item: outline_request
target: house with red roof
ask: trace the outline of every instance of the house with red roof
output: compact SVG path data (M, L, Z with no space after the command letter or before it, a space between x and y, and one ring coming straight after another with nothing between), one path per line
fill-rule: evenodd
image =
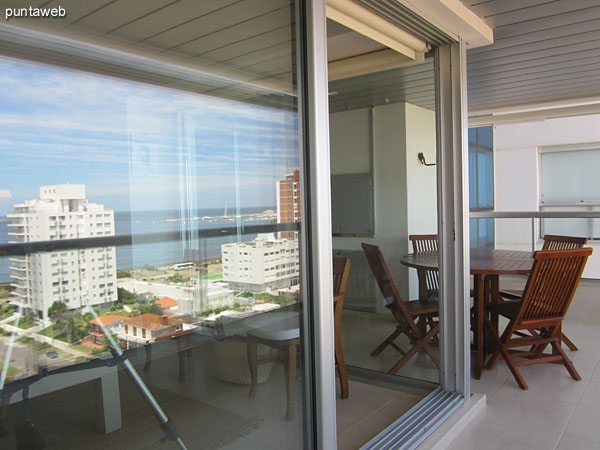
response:
M89 333L92 343L98 345L102 345L104 341L103 339L104 335L104 329L113 329L119 325L125 320L129 317L118 315L101 315L94 319L89 322L91 326Z
M134 346L150 344L154 342L180 336L189 333L196 327L181 320L168 315L158 315L149 313L132 317L126 319L114 330L121 343L128 348Z
M163 297L158 300L155 303L163 309L163 311L168 312L174 312L177 310L178 306L178 301L170 297Z

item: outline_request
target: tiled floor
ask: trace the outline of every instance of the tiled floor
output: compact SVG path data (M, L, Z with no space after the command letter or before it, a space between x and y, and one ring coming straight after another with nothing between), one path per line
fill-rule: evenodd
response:
M401 356L394 348L388 346L379 356L370 356L371 352L395 330L396 323L391 313L381 314L344 310L342 318L342 338L345 358L348 365L385 373L398 362ZM439 370L427 354L418 353L396 374L400 376L433 383L438 383L439 377ZM408 339L403 334L395 342L405 350L409 349Z
M572 379L563 365L547 364L522 367L520 369L529 386L529 391L524 391L519 388L504 362L500 362L492 371L484 371L481 381L473 380L472 386L473 392L487 394L487 405L483 413L472 421L449 446L450 450L521 449L546 449L567 450L600 449L600 348L597 344L600 336L600 326L597 320L600 308L594 305L600 298L600 285L592 283L582 283L564 325L564 331L579 348L576 352L566 351L584 380L578 382ZM582 320L583 316L593 320Z
M336 404L337 410L337 422L338 450L355 450L364 444L416 404L423 398L426 394L413 394L404 392L400 390L381 387L359 382L350 381L350 395L348 399L343 400L338 397Z

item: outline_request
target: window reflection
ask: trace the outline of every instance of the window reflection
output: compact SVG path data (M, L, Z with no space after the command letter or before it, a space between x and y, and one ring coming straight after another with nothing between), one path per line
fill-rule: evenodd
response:
M271 97L268 107L182 92L0 57L0 66L6 82L0 92L3 99L1 130L5 138L0 196L0 245L16 244L20 251L0 259L0 387L4 407L0 420L0 448L12 448L34 439L33 448L83 448L151 448L162 439L187 442L188 448L224 448L246 439L284 448L303 447L301 383L283 377L296 364L301 320L299 227L301 206L300 156L295 98L286 93ZM253 376L247 342L249 334L262 339L254 348L256 372ZM285 332L282 342L264 330ZM27 90L44 82L48 92ZM253 400L247 399L253 381ZM275 364L284 353L284 364Z

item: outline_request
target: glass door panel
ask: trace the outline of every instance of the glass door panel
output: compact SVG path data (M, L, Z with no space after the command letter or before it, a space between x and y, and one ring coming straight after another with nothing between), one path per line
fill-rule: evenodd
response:
M350 258L351 266L342 319L342 345L350 376L350 397L356 397L362 408L338 399L338 448L352 448L365 443L411 408L440 384L439 357L440 353L438 301L439 287L437 224L436 120L433 61L427 58L425 63L330 82L330 145L331 149L333 246L335 255ZM372 414L378 417L377 426L363 427L363 442L354 442L353 428ZM417 252L426 252L430 271L407 264L405 256Z

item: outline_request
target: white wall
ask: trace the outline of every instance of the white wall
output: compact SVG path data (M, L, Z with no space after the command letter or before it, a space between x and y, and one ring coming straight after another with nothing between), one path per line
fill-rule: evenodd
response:
M436 168L422 166L417 157L418 152L424 152L428 160L435 161L435 112L409 104L400 103L381 106L373 108L373 145L375 213L375 238L333 237L333 249L361 250L360 243L365 242L380 246L393 277L405 300L416 298L418 289L415 272L401 265L400 258L409 252L408 235L412 233L436 233L437 226ZM331 174L363 173L369 170L369 109L330 114L331 156ZM382 302L377 303L378 310L384 310ZM409 273L411 281L409 290Z
M408 229L408 234L437 234L437 185L436 166L425 166L418 160L418 154L423 152L427 163L436 162L435 112L407 103L406 108L406 163L407 185ZM410 299L418 299L418 278L415 270L409 270ZM412 252L410 245L407 251Z
M600 142L600 115L584 116L552 119L536 122L495 126L494 137L495 141L494 152L495 180L495 208L499 211L539 211L539 161L538 152L540 147L551 146L585 144ZM531 221L527 219L498 219L495 224L496 232L496 248L531 249ZM587 265L583 277L600 278L600 243L590 242L590 246L594 248L594 252Z

